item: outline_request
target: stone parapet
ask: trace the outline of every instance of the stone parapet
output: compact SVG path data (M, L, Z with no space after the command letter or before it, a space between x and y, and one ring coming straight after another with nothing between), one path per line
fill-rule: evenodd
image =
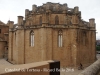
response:
M100 59L98 60L91 65L82 72L79 74L77 75L98 75L98 74L100 71Z

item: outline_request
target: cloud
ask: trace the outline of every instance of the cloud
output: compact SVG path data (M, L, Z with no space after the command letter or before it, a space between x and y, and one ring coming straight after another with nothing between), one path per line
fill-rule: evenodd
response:
M68 7L72 8L76 6L79 6L79 10L81 11L82 15L82 19L86 20L87 21L89 20L87 19L94 18L95 18L96 22L97 32L99 33L97 34L99 37L100 33L100 29L99 31L100 26L99 19L100 21L100 17L99 13L100 15L100 9L99 11L100 3L99 5L100 1L100 0L34 0L36 1L32 0L0 0L0 20L1 20L6 23L9 19L9 18L14 21L15 21L16 24L17 22L17 16L21 15L24 16L25 14L25 9L33 10L32 9L32 5L34 4L39 5L37 6L44 4L42 3L51 2L55 2L59 3L58 2L62 4L65 3L69 4L68 5Z

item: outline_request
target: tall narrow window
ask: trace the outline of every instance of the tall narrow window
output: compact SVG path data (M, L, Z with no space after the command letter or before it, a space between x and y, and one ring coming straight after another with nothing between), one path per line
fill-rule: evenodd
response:
M59 18L57 14L55 17L55 24L58 25L59 23Z
M62 47L62 30L58 31L58 46L61 47Z
M34 33L35 32L31 31L30 36L30 44L32 48L34 45Z
M86 32L84 32L83 35L83 45L86 45Z
M1 30L0 28L0 32L1 34Z
M16 31L15 33L15 46L16 44Z
M39 21L41 26L42 23L42 17L40 15L40 17Z

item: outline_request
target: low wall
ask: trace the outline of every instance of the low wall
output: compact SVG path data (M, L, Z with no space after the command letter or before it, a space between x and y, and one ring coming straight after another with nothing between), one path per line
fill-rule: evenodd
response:
M79 74L77 75L100 75L100 59L98 59L98 60L88 67L82 72Z
M2 71L0 72L0 75L52 75L53 74L54 75L55 74L55 75L60 75L60 72L56 71L54 72L54 71L51 72L50 70L56 68L60 69L60 62L58 61L57 62L50 60L49 61L43 61L44 62L30 63L31 64L13 65L13 66L10 66L2 69ZM56 65L56 66L53 66L53 65ZM57 65L56 64L57 64Z

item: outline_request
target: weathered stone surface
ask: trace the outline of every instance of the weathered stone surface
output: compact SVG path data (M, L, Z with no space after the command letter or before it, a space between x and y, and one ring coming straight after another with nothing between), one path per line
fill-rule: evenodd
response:
M0 22L0 58L7 58L8 50L8 39L9 35L8 37L9 30L9 26L1 21Z
M82 72L79 74L77 75L97 75L100 71L100 59L98 59L98 60L88 67Z
M91 20L91 23L87 22L82 20L80 16L80 12L78 7L73 8L69 8L68 9L67 4L63 4L55 3L47 2L49 3L44 4L41 6L39 6L33 5L32 11L29 11L27 8L25 11L25 21L21 15L18 20L18 25L17 23L16 27L10 28L9 37L9 60L10 62L14 62L17 64L27 63L36 62L47 60L57 60L61 61L61 66L78 66L81 62L83 65L83 66L88 63L90 63L94 62L96 58L95 45L95 39L96 34L95 31L95 27L92 25L95 25L94 20ZM59 44L58 39L59 31L62 31L62 47L59 47L58 42ZM33 47L29 44L31 43L30 40L31 39L30 34L32 30L34 33L34 47Z

